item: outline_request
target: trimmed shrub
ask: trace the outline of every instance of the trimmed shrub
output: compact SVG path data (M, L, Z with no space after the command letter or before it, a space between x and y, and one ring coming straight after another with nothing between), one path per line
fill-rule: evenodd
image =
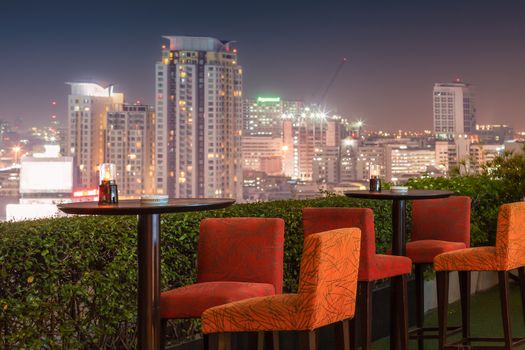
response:
M68 217L62 218L12 223L0 223L0 349L131 349L136 347L135 331L137 286L136 217ZM234 205L228 209L161 216L161 253L162 257L161 278L163 289L174 288L194 282L196 275L196 251L200 221L206 217L279 217L285 220L285 268L284 287L286 292L296 291L303 240L301 208L306 207L369 207L374 209L378 252L384 252L391 244L391 211L389 202L351 199L341 196L329 196L324 198L308 200L294 200ZM424 179L410 182L413 188L442 188L473 196L473 245L482 245L491 241L498 206L508 198L499 195L497 182L487 182L479 177L464 179ZM199 328L196 322L185 321L174 327L176 340L184 340Z

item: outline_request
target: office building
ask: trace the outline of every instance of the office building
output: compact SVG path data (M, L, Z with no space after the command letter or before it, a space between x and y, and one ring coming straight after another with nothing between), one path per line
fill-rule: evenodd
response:
M503 154L504 150L504 144L471 144L469 150L470 158L470 171L474 173L478 173L482 171L484 166L488 163L492 161L497 157Z
M295 115L285 115L283 123L283 169L285 175L297 180L306 181L313 181L313 162L316 154L326 147L339 147L342 137L342 132L341 119L337 117L328 116L317 108L317 106L306 106Z
M270 175L277 175L282 173L282 165L283 161L282 152L282 139L269 136L242 136L242 143L243 165L244 170L263 171Z
M355 172L357 181L368 181L370 178L370 165L380 165L380 177L384 178L385 174L385 148L381 145L364 145L358 147L357 152L356 167Z
M277 138L282 138L282 117L284 112L283 103L280 97L258 97L255 99L246 99L244 103L243 134L245 136L261 136Z
M340 164L340 173L339 177L341 183L349 183L357 180L357 174L356 172L357 168L358 146L358 140L354 139L349 136L341 141Z
M80 83L68 83L71 87L71 92L68 98L68 126L66 155L73 157L75 167L78 171L78 176L75 180L76 186L80 188L95 188L99 183L98 169L99 165L104 162L104 152L106 121L106 114L109 112L119 111L123 103L123 94L115 92L113 86L103 87L94 83L78 82Z
M312 164L312 180L318 184L338 184L340 181L340 170L341 166L340 157L340 146L325 146L316 150Z
M436 158L435 149L428 148L428 149L406 147L407 145L394 144L392 145L385 145L385 177L387 181L402 182L412 177L417 177L427 173L430 168L435 168L436 164Z
M505 141L514 140L514 129L507 125L489 125L476 125L476 134L478 135L480 143L484 143L491 144L499 143L503 144Z
M242 67L238 64L237 52L231 42L205 37L165 36L169 44L162 46L162 60L156 64L155 80L156 106L156 187L158 192L178 197L217 197L242 198L242 163L241 144L243 104L242 95Z
M471 85L459 81L452 83L435 83L433 91L433 119L434 131L438 137L445 138L453 138L458 134L467 134L474 133L476 124L474 100Z
M128 105L124 104L120 112L107 112L107 118L105 162L116 164L117 180L120 196L138 197L143 194L154 193L154 166L153 159L155 147L155 115L152 107L145 105Z

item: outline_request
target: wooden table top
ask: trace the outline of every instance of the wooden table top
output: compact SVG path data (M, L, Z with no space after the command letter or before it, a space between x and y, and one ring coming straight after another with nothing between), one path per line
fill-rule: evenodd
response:
M349 191L345 192L346 196L354 198L369 199L392 200L407 200L430 199L445 198L450 196L454 194L454 193L450 191L438 190L409 190L403 193L397 192L390 192L390 190L384 190L380 192L372 192L364 190L359 191Z
M104 204L102 205L97 202L78 202L57 205L60 210L68 214L99 215L126 215L157 214L196 211L201 211L225 208L235 203L234 199L218 198L170 198L167 202L161 203L149 203L138 200L122 200L115 204Z

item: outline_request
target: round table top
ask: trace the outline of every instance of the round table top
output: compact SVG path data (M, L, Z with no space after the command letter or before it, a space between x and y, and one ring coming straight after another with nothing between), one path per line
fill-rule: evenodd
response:
M146 203L139 200L122 200L115 204L105 204L101 205L97 202L79 202L63 204L58 205L58 209L68 214L101 215L129 215L152 214L173 213L195 211L201 211L225 208L235 203L234 199L212 198L170 198L167 202L161 203Z
M450 191L438 190L409 190L403 193L395 192L390 192L390 190L386 190L379 192L372 192L364 190L359 191L349 191L345 192L346 196L355 198L370 199L395 200L413 200L430 199L445 198L450 196L454 194L454 193Z

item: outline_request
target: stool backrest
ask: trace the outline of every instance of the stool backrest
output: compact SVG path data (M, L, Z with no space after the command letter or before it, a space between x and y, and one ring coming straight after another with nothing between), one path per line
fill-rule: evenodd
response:
M525 262L525 202L517 202L502 205L499 210L496 237L496 257L500 269L508 270L523 266Z
M316 328L325 325L353 317L355 310L356 292L358 277L360 250L360 230L356 228L344 228L310 235L305 238L301 263L298 295L300 299L299 305L303 309L301 313L304 317L311 317L309 325Z
M470 245L470 222L471 200L469 196L453 196L448 198L439 199L419 200L413 201L412 208L412 241L423 240L439 240L455 242L464 242L468 248Z
M198 249L198 282L232 281L241 282L270 283L274 285L276 294L282 294L283 272L284 236L284 220L277 218L208 218L201 221Z
M302 212L303 216L303 224L304 236L307 237L312 234L336 229L356 227L361 230L360 264L364 272L376 253L374 218L373 210L369 208L341 208L335 207L333 208L304 208Z

